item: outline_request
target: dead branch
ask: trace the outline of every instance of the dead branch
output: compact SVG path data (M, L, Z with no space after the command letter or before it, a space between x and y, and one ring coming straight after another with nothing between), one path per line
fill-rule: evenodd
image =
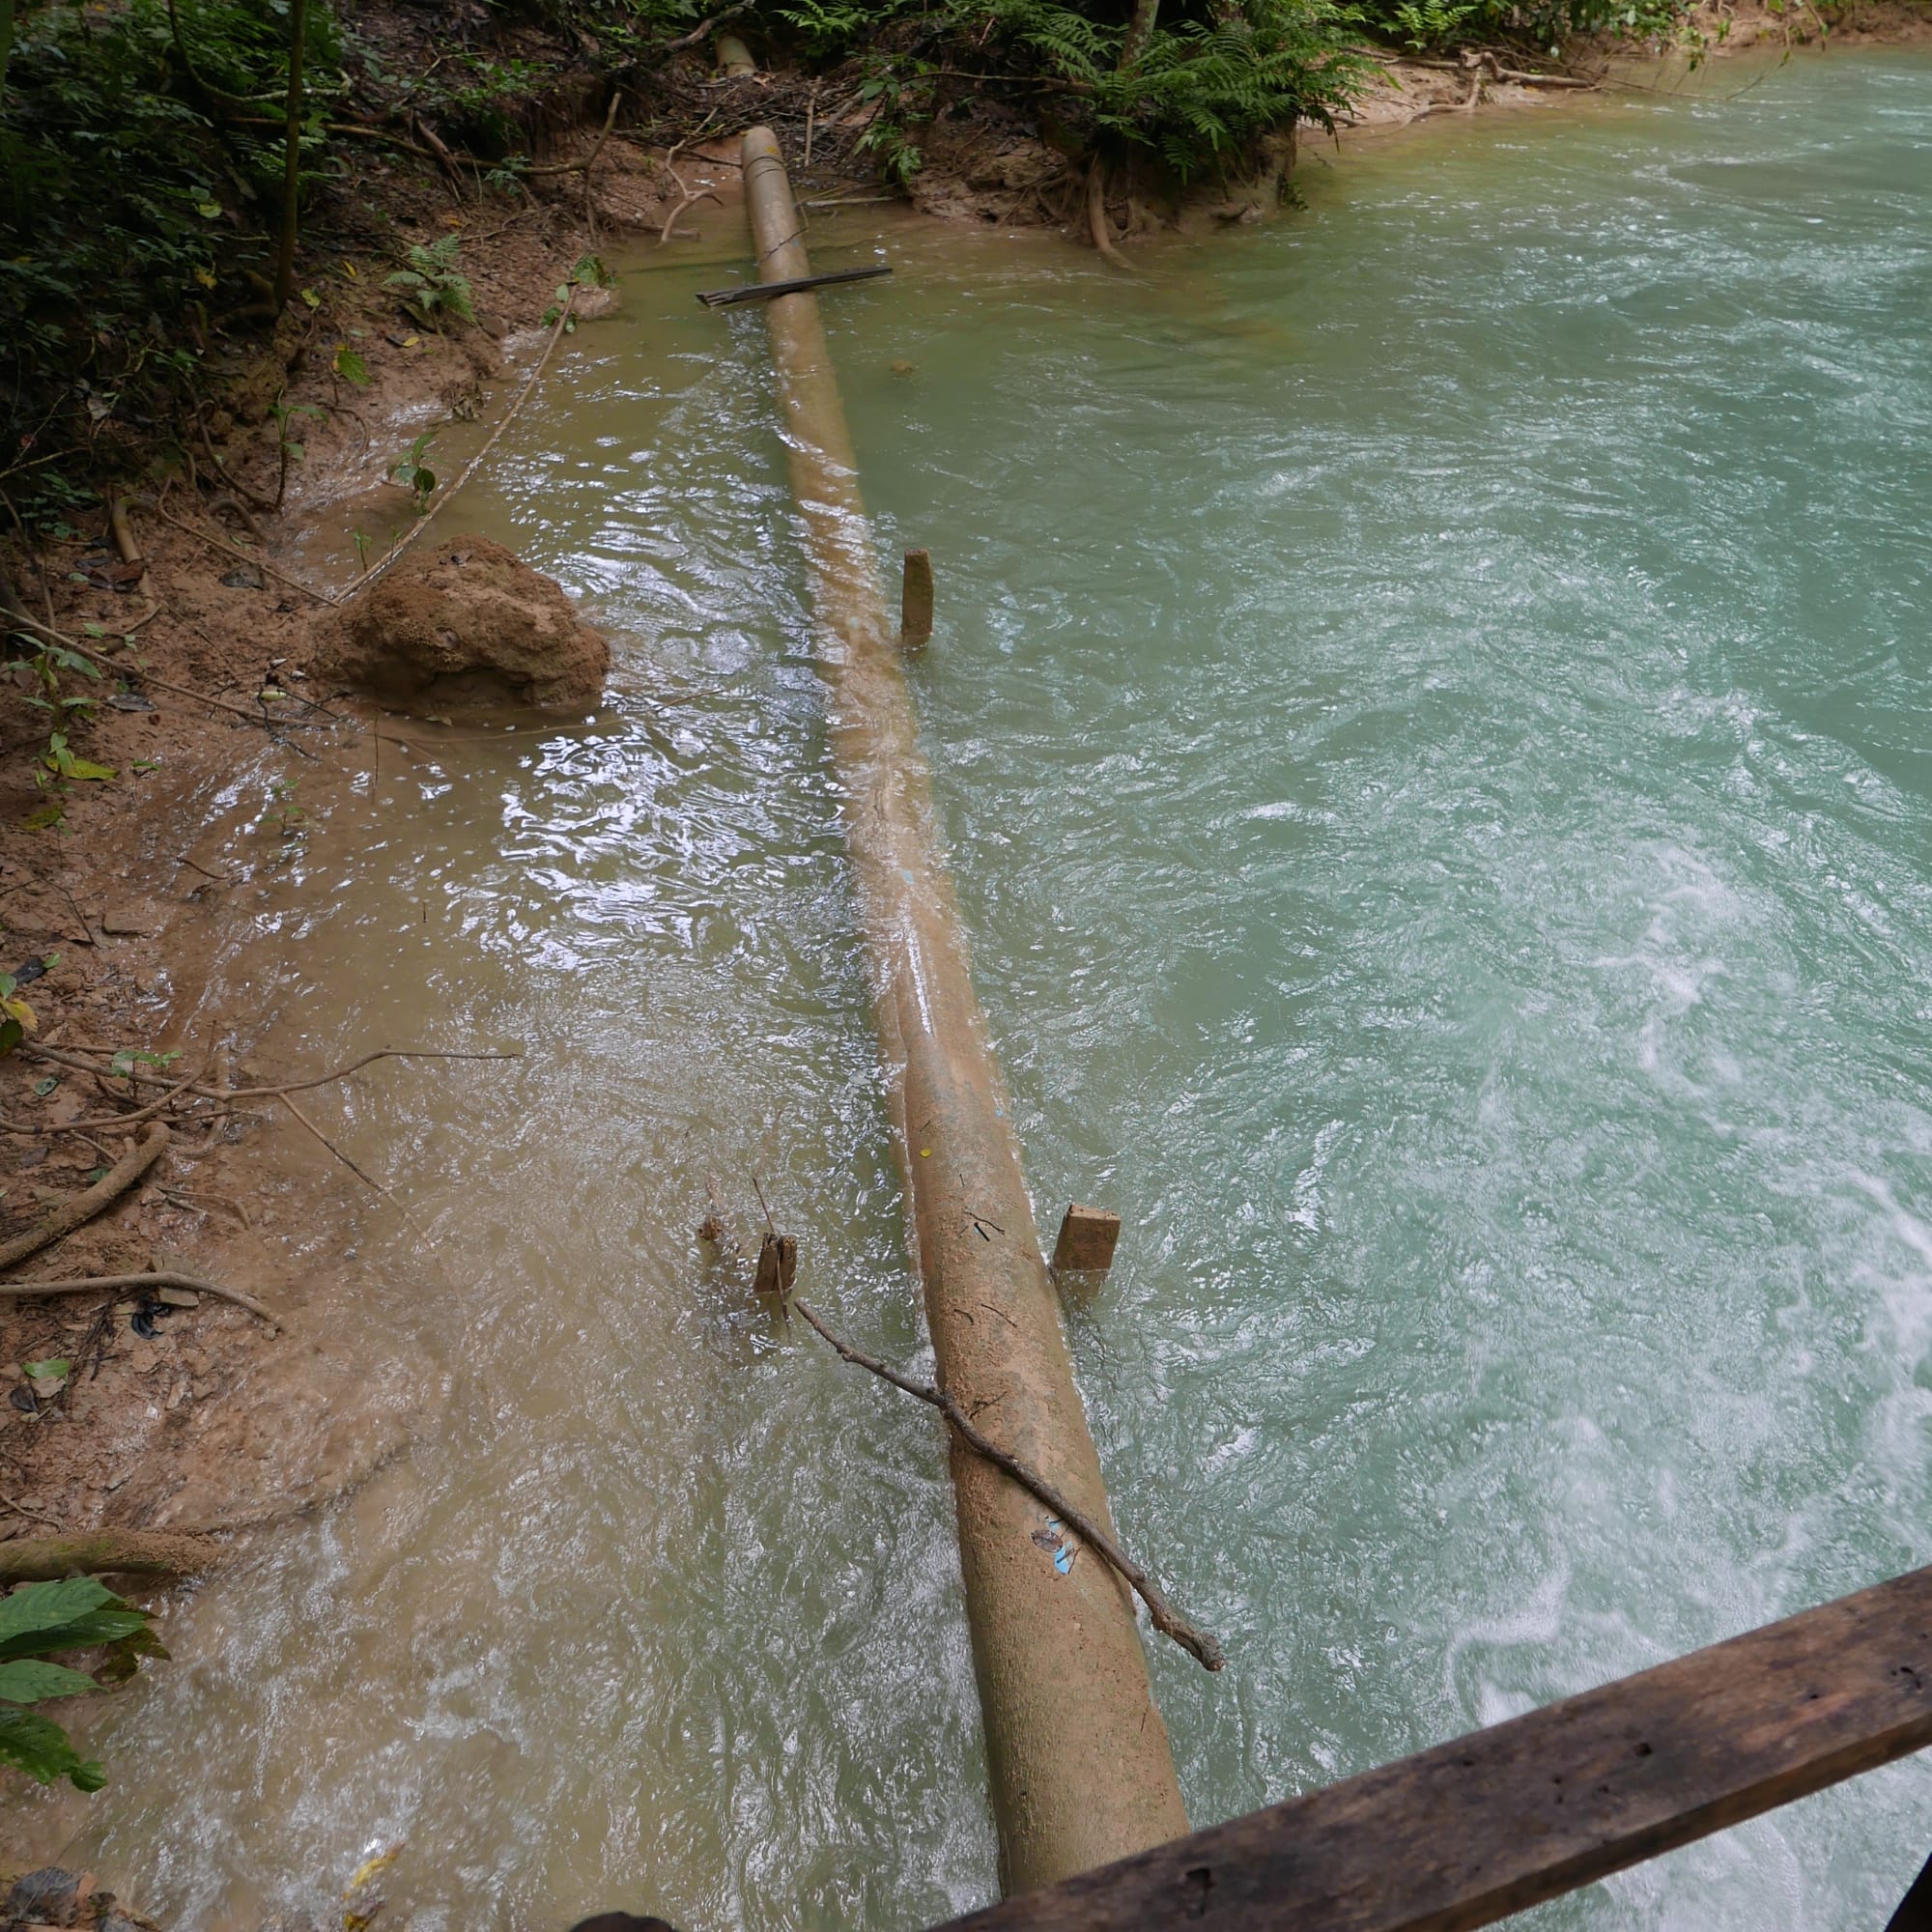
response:
M0 1270L13 1266L93 1218L143 1177L168 1144L172 1134L166 1124L156 1121L138 1145L99 1182L60 1207L35 1227L0 1245Z
M251 724L268 728L293 728L305 721L282 720L163 678L135 662L117 661L48 625L32 618L16 615L14 621L103 668L123 675L132 675L156 688L233 714Z
M389 1201L412 1231L420 1235L421 1231L405 1206L387 1185L370 1174L324 1133L298 1105L286 1091L275 1094L281 1104L307 1132L367 1185Z
M865 1369L939 1411L962 1441L1027 1490L1107 1561L1145 1602L1153 1625L1190 1654L1209 1672L1221 1670L1226 1659L1214 1635L1196 1628L1171 1606L1151 1577L1119 1547L1109 1534L1029 1465L985 1436L950 1393L933 1385L913 1380L846 1342L798 1297L790 1305L844 1360Z
M867 1370L938 1410L967 1444L1025 1488L1106 1560L1143 1600L1155 1626L1212 1672L1222 1669L1226 1658L1213 1634L1198 1630L1171 1606L1151 1577L1105 1531L1027 1464L992 1441L974 1424L951 1394L935 1386L915 1381L849 1344L817 1316L801 1298L786 1296L780 1302L788 1314L794 1308L844 1360ZM716 1178L707 1174L706 1189L710 1211L698 1232L701 1237L712 1241L727 1261L742 1266L746 1256L732 1227ZM759 1257L780 1240L756 1175L752 1177L768 1223Z
M533 165L523 172L532 178L574 172L581 169L587 175L611 132L623 96L619 91L614 92L600 132L586 156L567 161Z
M74 1576L104 1573L172 1577L201 1573L219 1567L226 1559L226 1550L211 1539L195 1535L116 1530L100 1530L79 1534L21 1538L0 1546L0 1586L38 1581L56 1581Z
M680 52L699 43L720 25L749 11L753 0L736 0L736 4L731 5L703 20L693 30L666 43L662 50L666 54Z
M0 1297L30 1298L91 1292L109 1292L142 1289L175 1288L204 1293L242 1308L279 1332L283 1320L257 1298L242 1291L203 1278L173 1271L148 1272L0 1283Z
M121 1115L103 1115L40 1127L0 1115L0 1130L23 1137L37 1137L43 1133L71 1132L85 1135L90 1129L128 1127L150 1119L169 1106L202 1075L198 1070L175 1085L157 1099L132 1112ZM36 1048L36 1057L85 1071L96 1071L85 1063L62 1057L58 1059L49 1049Z
M656 246L660 250L672 239L675 222L685 210L698 201L704 199L720 202L721 198L714 190L707 187L696 190L685 190L682 198L669 214L663 225Z

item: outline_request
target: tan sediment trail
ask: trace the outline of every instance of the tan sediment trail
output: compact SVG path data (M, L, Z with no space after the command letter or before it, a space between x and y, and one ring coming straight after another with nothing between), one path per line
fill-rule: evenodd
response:
M806 523L817 657L829 687L830 732L873 975L877 1014L894 1094L939 1378L982 1428L1111 1529L1111 1514L1038 1242L1007 1102L975 996L895 637L884 604L842 407L812 293L774 298L766 306L794 491ZM1186 1818L1126 1586L1092 1550L1079 1549L1066 1576L1034 1534L1046 1531L1046 1512L1024 1490L954 1439L951 1451L962 1565L1006 1889L1022 1891L1131 1854L1186 1832ZM743 175L761 281L799 278L811 272L777 139L757 127L743 137Z

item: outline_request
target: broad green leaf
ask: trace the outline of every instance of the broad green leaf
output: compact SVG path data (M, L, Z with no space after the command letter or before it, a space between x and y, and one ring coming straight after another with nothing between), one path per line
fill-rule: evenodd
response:
M0 1763L12 1764L45 1785L64 1776L80 1791L97 1791L105 1783L105 1773L98 1762L82 1761L74 1751L64 1729L50 1720L25 1710L0 1708Z
M32 1583L21 1586L0 1601L0 1642L26 1634L56 1629L95 1611L109 1607L122 1608L121 1600L93 1577L75 1577L54 1582Z
M52 1629L34 1630L0 1640L0 1662L23 1656L36 1656L123 1641L147 1628L148 1612L124 1607L92 1611Z
M63 1665L39 1660L16 1660L0 1664L0 1700L19 1704L34 1703L53 1698L93 1693L100 1688L92 1677Z
M64 1378L70 1373L71 1366L71 1358L47 1358L22 1364L24 1371L31 1378L55 1379Z

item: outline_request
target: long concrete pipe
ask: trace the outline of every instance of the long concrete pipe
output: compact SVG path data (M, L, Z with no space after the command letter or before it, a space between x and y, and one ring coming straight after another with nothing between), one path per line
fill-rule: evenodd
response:
M830 730L867 935L940 1378L985 1430L1111 1529L1102 1475L1071 1370L1003 1090L974 993L895 637L884 604L838 388L812 293L766 303L794 488L807 528L817 654L830 690ZM1092 1550L1056 1550L1046 1513L1028 1492L954 1440L951 1449L963 1573L1006 1890L1034 1889L1167 1840L1188 1829L1165 1728L1152 1698L1130 1594ZM761 280L794 279L811 272L780 147L767 128L744 135L742 167Z

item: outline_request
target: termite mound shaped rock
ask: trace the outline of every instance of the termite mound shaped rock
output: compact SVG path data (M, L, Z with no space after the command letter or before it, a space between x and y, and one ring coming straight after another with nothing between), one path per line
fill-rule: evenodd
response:
M489 538L470 534L412 552L367 590L319 619L311 674L398 701L432 696L439 702L510 698L544 709L576 709L599 703L610 666L609 640L583 618L559 584Z

